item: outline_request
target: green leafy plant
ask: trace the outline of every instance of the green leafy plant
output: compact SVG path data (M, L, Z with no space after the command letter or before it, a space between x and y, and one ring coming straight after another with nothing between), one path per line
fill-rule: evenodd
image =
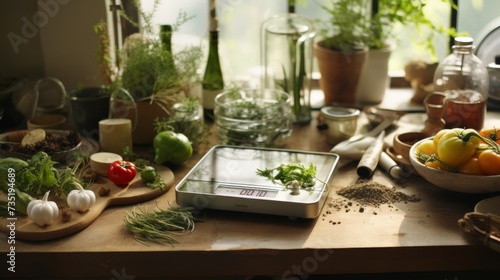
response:
M340 51L348 52L354 49L362 49L366 44L366 31L369 24L369 3L372 1L362 0L330 0L320 7L329 14L329 19L325 21L318 21L319 33L322 37L321 45L324 47Z
M325 39L323 46L338 50L344 51L365 46L371 49L379 49L388 46L394 38L394 33L395 27L399 24L406 26L413 26L418 35L415 37L416 42L424 46L434 58L435 54L434 43L433 41L436 34L444 34L452 36L456 36L456 31L452 28L446 28L436 24L426 15L424 10L429 1L427 0L377 0L378 6L372 6L372 0L331 0L321 7L329 14L329 21L319 21L320 33ZM440 0L450 5L450 8L457 8L452 0ZM427 36L422 36L424 29L430 30Z
M121 54L122 70L121 68L120 84L131 93L135 101L147 100L160 102L167 108L176 101L188 94L191 85L201 82L197 72L203 54L200 46L194 46L188 47L174 54L164 47L158 34L156 34L152 19L160 1L155 0L152 12L147 12L142 9L138 0L131 1L136 7L143 21L139 24L122 12L121 15L134 25L140 27L141 33L133 34L126 38ZM180 12L176 21L172 26L172 32L177 31L181 25L191 19L184 12Z
M425 9L429 2L428 0L379 0L376 9L376 14L372 11L368 27L366 41L370 49L377 49L386 47L390 41L394 38L394 27L398 24L408 26L412 26L415 30L418 36L415 41L423 46L430 52L431 56L435 57L434 39L437 34L444 34L452 36L456 36L456 31L452 28L445 28L434 23L425 13ZM452 0L440 0L449 5L453 10L457 8ZM426 28L430 31L427 36L421 36Z

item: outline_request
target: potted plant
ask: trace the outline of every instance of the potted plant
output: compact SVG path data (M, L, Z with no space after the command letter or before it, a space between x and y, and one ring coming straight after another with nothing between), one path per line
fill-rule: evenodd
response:
M436 25L425 15L423 9L427 4L428 0L417 0L413 1L401 0L380 0L376 1L366 0L331 0L321 7L330 15L329 21L320 22L321 27L320 32L326 40L318 42L318 46L329 45L331 49L342 50L347 61L355 56L350 55L365 47L366 51L363 62L359 79L359 83L346 85L349 88L344 88L343 92L351 92L349 103L378 103L382 100L388 81L388 62L391 53L395 46L392 40L394 36L393 30L398 23L407 26L413 26L419 31L424 27L429 28L433 31L429 36L421 38L421 42L430 52L434 56L433 38L436 31L454 36L455 32L452 28L447 29ZM329 70L325 80L331 80L335 70ZM316 51L321 72L321 66L323 58L318 55L320 47ZM366 78L373 78L373 81L382 83L379 85L366 82ZM454 7L453 1L448 0L441 0L447 3ZM340 71L346 72L342 66L337 66ZM351 65L357 64L356 60L352 59ZM326 98L326 104L330 103L330 99ZM355 74L348 74L354 78ZM378 5L372 6L373 2ZM356 89L353 94L353 87ZM325 84L325 81L319 83Z
M321 73L320 86L324 93L325 97L325 105L330 105L334 103L345 104L352 104L356 103L356 96L358 83L366 56L367 50L365 35L366 27L368 23L368 18L369 7L366 0L342 0L340 1L329 1L321 7L329 14L329 20L319 22L318 27L320 39L315 43L314 47L320 73Z
M199 76L197 71L202 57L201 47L195 46L186 48L174 54L163 38L167 37L168 42L173 32L177 31L180 26L190 18L184 13L180 13L175 23L169 29L158 34L155 30L151 20L159 1L156 1L152 12L144 12L137 1L133 1L144 21L141 26L141 33L133 34L125 39L124 47L121 52L121 61L120 74L118 78L118 84L130 93L136 104L136 110L128 111L128 117L136 122L133 137L134 144L151 144L156 133L154 125L155 118L169 117L172 105L187 97L193 96L193 88L200 84ZM125 18L134 24L138 24L122 13Z
M366 30L364 39L369 49L360 80L357 96L357 102L364 104L378 104L383 100L384 94L389 85L388 64L391 54L395 47L394 36L394 31L396 25L413 26L418 32L427 27L432 31L429 36L422 37L419 43L423 45L431 54L434 58L435 54L433 41L434 31L454 35L454 30L435 25L424 13L424 9L428 2L425 0L412 1L402 0L380 0L372 2L371 11L369 19L365 26ZM449 3L453 7L453 2L448 0L441 0ZM348 0L340 0L343 1L348 2Z

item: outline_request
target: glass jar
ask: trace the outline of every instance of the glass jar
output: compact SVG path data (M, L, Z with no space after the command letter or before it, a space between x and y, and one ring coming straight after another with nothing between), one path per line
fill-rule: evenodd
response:
M203 108L197 103L179 102L172 105L172 114L169 120L169 124L176 130L183 130L187 128L192 129L196 128L200 128L204 121L203 118Z
M303 16L291 13L277 15L265 21L262 25L261 52L262 54L261 61L264 72L262 86L264 88L279 89L287 92L290 96L290 100L295 123L308 123L312 120L310 104L311 86L311 80L313 60L313 41L316 33L314 25L310 20Z
M260 147L278 147L282 146L286 143L286 139L291 136L293 119L290 105L289 96L285 91L270 89L229 89L216 96L214 109L216 130L216 134L220 143L228 145L236 145Z
M489 86L489 82L488 73L486 68L478 57L473 54L473 39L469 37L456 37L452 53L439 63L434 75L434 92L444 94L445 96L443 118L446 124L445 128L471 128L479 130L483 127L486 111L486 104L488 96Z
M332 106L323 106L320 111L325 125L326 135L326 141L328 144L335 145L355 135L356 130L357 128L358 118L360 114L360 110L355 108L351 108Z

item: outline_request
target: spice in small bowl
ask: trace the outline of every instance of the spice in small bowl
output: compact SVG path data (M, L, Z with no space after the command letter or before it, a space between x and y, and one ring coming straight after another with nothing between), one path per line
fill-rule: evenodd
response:
M393 141L393 148L394 152L403 157L404 159L409 160L409 152L413 144L427 137L427 135L421 132L405 132L407 133L403 133L395 135Z

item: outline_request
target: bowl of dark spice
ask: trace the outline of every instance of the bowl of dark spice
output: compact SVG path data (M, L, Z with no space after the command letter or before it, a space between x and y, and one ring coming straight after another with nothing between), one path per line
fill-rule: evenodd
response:
M65 163L72 152L76 151L82 144L82 140L79 134L73 131L67 130L49 130L37 129L38 133L34 136L32 135L34 130L31 131L27 130L11 131L0 135L0 157L13 157L25 160L27 160L37 153L42 151L48 154L54 162ZM37 141L22 141L30 137Z

